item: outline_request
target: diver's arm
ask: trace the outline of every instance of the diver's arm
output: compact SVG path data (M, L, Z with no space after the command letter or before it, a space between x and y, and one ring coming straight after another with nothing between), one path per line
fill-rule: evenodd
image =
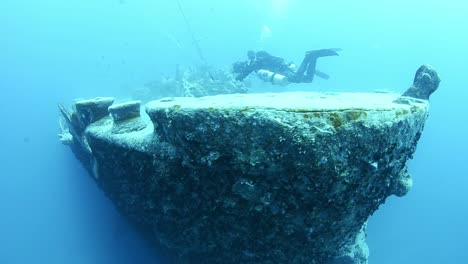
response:
M243 81L251 72L244 71L235 78L237 81Z
M242 81L251 73L259 69L260 69L258 61L254 61L246 67L243 72L240 73L236 78L236 80L241 81Z

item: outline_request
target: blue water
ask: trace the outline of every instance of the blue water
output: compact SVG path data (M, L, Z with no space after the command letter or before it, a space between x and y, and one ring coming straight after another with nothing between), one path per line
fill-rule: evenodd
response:
M198 65L200 61L189 33L175 1L134 0L64 1L2 0L0 4L0 123L0 263L163 263L151 248L117 212L76 160L69 149L58 142L56 135L59 131L57 103L62 102L69 104L76 98L101 96L130 97L130 89L165 75L172 75L175 65ZM318 79L309 85L292 85L286 88L270 87L274 91L299 90L322 91L371 91L377 89L404 91L411 83L415 70L423 63L431 64L439 71L443 83L431 99L431 114L409 169L414 178L414 187L405 198L391 197L369 221L368 238L371 264L410 264L468 263L468 159L466 154L468 121L467 84L468 38L466 32L468 4L461 0L434 1L430 0L354 1L329 0L320 2L303 0L213 1L180 0L208 63L220 67L245 58L247 49L263 49L299 63L305 50L338 46L343 49L339 57L327 58L319 61L319 68L333 76L327 81ZM260 40L264 25L271 29L271 36Z

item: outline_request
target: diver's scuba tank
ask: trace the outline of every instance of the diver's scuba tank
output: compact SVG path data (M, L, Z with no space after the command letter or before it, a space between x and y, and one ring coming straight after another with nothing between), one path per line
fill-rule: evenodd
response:
M274 85L286 86L289 82L287 77L283 75L272 72L267 70L261 69L256 72L257 76L262 80L267 82L271 82Z

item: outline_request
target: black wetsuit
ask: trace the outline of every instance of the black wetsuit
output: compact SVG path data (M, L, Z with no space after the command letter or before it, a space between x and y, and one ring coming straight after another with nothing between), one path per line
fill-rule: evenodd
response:
M308 83L312 82L316 73L316 65L318 57L339 55L335 52L340 49L323 49L321 50L316 50L307 52L298 70L296 71L292 70L289 64L285 63L284 59L279 57L274 56L264 51L259 51L255 53L250 51L249 54L250 59L246 62L238 62L237 65L241 65L241 67L234 67L234 72L239 74L235 79L241 81L244 79L251 73L262 69L270 71L276 74L280 74L286 76L291 83Z
M296 73L289 68L289 64L286 64L283 58L273 56L268 53L264 51L259 51L255 53L255 57L249 60L246 65L239 74L236 79L241 81L247 77L251 73L262 69L266 70L289 77L294 75Z

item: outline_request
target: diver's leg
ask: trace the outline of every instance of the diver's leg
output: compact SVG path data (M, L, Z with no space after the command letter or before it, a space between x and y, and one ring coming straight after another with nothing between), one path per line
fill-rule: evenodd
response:
M313 81L315 74L316 66L318 57L312 57L309 59L309 63L307 64L307 68L305 73L302 78L302 82L307 83L309 83Z
M307 52L299 68L296 72L295 77L296 82L312 82L314 75L316 65L317 57L318 59L317 54L311 52Z
M328 80L330 77L329 75L317 69L315 69L315 76L320 77L320 78Z
M291 83L301 83L302 81L302 76L300 76L296 73L295 73L288 75L288 82Z
M323 49L310 51L306 52L303 62L301 65L302 69L301 68L296 72L302 76L301 81L305 83L309 83L312 82L316 73L316 68L317 60L319 57L332 56L336 56L338 55L337 51L341 50L337 48L334 48L330 49ZM300 73L299 71L300 69L301 71Z
M303 60L302 61L300 66L296 72L296 74L295 74L297 82L300 82L306 71L310 60L311 56L308 56L307 52Z

